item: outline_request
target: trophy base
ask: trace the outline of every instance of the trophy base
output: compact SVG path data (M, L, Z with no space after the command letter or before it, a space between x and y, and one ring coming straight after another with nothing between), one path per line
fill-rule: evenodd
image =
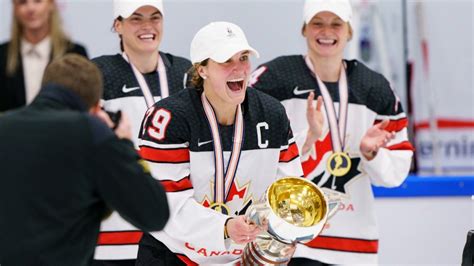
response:
M291 257L282 256L280 252L274 253L267 249L265 250L261 248L257 243L252 242L245 245L244 251L240 265L245 266L256 266L254 265L263 266L263 265L282 266L287 265L291 258ZM282 243L278 241L280 245L288 245Z

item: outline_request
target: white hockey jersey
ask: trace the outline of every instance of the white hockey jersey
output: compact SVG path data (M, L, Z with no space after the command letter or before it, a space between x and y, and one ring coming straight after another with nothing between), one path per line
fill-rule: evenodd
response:
M242 215L251 204L262 199L268 186L277 179L286 176L302 176L302 170L298 152L284 108L277 100L261 92L249 88L246 93L246 98L242 105L244 124L244 139L236 173L229 192L226 196L226 204L230 210L230 215L225 215L208 208L214 200L214 184L215 164L212 135L200 100L201 91L194 89L186 89L157 103L147 113L143 128L140 149L141 156L150 163L153 176L159 179L166 189L171 212L171 218L163 231L152 233L155 238L163 243L173 252L179 256L183 255L196 263L203 265L228 263L240 258L244 246L231 243L230 239L224 240L224 222L231 216ZM224 165L227 165L232 148L233 126L219 126L219 130L223 149Z
M147 108L145 100L141 89L129 63L125 61L121 54L115 55L98 57L92 60L100 69L103 75L104 83L103 105L106 110L111 111L116 111L121 110L129 116L132 130L132 140L138 150L138 135L140 130L140 126ZM138 250L138 244L143 233L127 222L114 211L112 215L102 222L97 246L95 252L94 259L99 260L121 260L136 259ZM171 95L181 90L185 87L186 76L185 74L191 66L190 61L184 58L174 56L167 53L159 52L165 66L169 93ZM161 91L158 73L155 71L144 76L155 101L161 100ZM132 188L130 188L130 193L134 193Z
M326 169L328 159L332 152L331 136L325 111L323 110L325 119L322 137L315 143L314 152L302 163L305 176L319 186L331 188L339 192L345 200L337 214L329 220L320 236L305 245L299 245L294 257L304 257L330 264L364 264L377 263L378 235L374 206L374 198L371 185L390 187L400 186L408 174L414 149L407 138L407 118L398 100L386 79L356 60L345 61L349 93L348 115L347 119L344 150L350 155L352 165L347 175L340 177L333 177ZM252 86L275 97L284 105L299 147L304 142L308 128L306 118L306 102L309 92L314 91L317 98L321 93L316 79L302 55L282 56L262 65L254 71L252 78ZM396 138L389 142L388 148L381 148L375 158L369 162L362 156L359 147L362 138L370 127L385 119L391 120L386 130L396 132ZM336 113L339 109L339 92L337 83L325 83L334 102Z

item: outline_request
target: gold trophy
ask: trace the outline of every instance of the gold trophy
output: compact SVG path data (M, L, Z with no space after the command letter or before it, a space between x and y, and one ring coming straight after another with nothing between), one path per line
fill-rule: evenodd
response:
M329 190L319 188L312 182L306 179L298 177L286 177L276 181L267 189L265 197L263 201L253 205L248 209L245 215L249 221L260 226L267 224L268 230L259 235L256 240L246 245L242 257L241 265L286 265L291 258L293 247L298 243L306 243L317 237L322 230L328 218L336 212L340 199L335 198L330 201L326 198L335 195Z

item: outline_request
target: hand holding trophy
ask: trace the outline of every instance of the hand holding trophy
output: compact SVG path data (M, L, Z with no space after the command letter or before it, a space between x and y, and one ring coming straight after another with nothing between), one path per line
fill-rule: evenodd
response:
M257 237L255 241L248 243L245 247L241 265L286 265L293 255L296 243L306 243L317 237L322 230L328 218L332 216L335 212L339 203L339 199L333 199L330 201L326 198L331 196L330 191L325 192L310 181L299 177L285 177L274 182L267 190L265 199L261 202L253 205L248 209L245 215L250 222L260 226L268 226L268 230Z

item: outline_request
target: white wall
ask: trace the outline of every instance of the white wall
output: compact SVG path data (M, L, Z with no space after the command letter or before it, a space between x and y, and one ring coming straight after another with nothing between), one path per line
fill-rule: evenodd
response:
M462 253L468 231L474 229L474 199L463 197L421 197L399 198L376 198L376 208L380 231L380 243L379 247L380 255L379 261L381 265L395 265L399 266L412 265L461 265Z

